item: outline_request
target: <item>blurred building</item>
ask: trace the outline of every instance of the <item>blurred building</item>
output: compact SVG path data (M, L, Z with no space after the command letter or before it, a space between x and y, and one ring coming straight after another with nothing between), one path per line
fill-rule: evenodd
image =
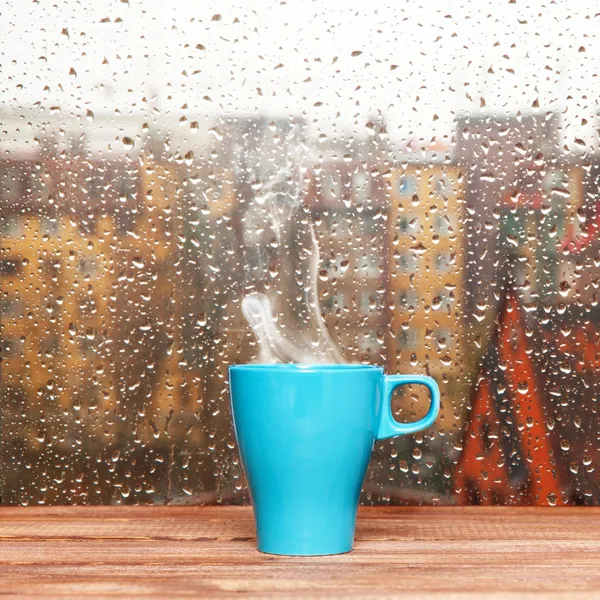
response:
M471 400L462 443L462 453L455 469L455 492L461 504L526 504L542 506L561 504L567 502L568 492L565 486L565 470L557 457L560 451L559 438L548 433L547 424L553 420L555 413L547 402L532 351L531 334L526 332L518 299L511 287L504 290L496 325L479 368Z
M498 303L497 282L501 280L508 263L500 249L502 221L501 213L508 199L517 197L523 191L522 184L532 194L542 191L534 185L535 176L529 172L541 174L542 167L547 168L559 159L559 134L560 124L558 114L539 111L505 116L493 114L472 114L458 116L456 123L456 142L454 150L454 160L463 167L466 180L465 240L466 244L465 302L470 322L476 324L475 316L485 312L489 306L494 312Z
M526 326L524 306L510 286L504 293L494 331L487 344L472 390L463 437L458 446L462 450L454 472L454 491L460 504L510 504L543 505L570 504L592 505L598 502L600 478L595 467L600 456L596 441L600 433L596 402L600 387L598 383L598 309L583 310L576 305L548 314L536 331Z
M577 211L581 208L582 185L582 169L579 165L560 162L551 162L538 169L525 169L515 172L515 181L506 192L498 208L500 228L499 234L497 282L500 286L512 277L521 291L523 298L533 310L539 304L549 306L562 302L570 295L568 282L571 263L569 253L564 253L568 232L577 226Z
M321 258L318 279L320 307L330 332L349 362L368 362L376 364L385 364L386 351L385 294L386 279L385 262L385 240L387 200L380 167L375 163L334 160L325 160L311 166L309 183L305 203L315 228Z
M425 161L391 163L383 119L368 122L373 134L368 140L338 139L309 147L302 120L239 116L217 119L193 150L154 127L151 132L135 119L116 136L104 122L99 140L81 134L55 136L45 128L35 144L21 138L10 147L11 160L0 161L2 408L0 451L5 502L124 502L244 499L244 495L227 406L227 365L254 359L258 349L239 308L243 295L261 290L270 297L281 324L303 325L302 303L311 275L306 270L313 229L319 245L316 307L347 360L384 365L390 373L428 373L440 383L443 409L436 429L426 435L427 459L399 469L385 452L374 458L371 474L384 467L392 487L415 482L432 495L444 486L427 466L453 457L432 452L433 441L454 439L465 413L472 372L487 344L473 332L490 328L505 285L510 282L524 311L527 335L535 329L541 338L530 348L542 378L540 401L570 449L555 450L562 462L587 457L568 485L585 501L597 486L588 463L597 459L595 403L598 367L597 294L599 284L598 165L593 157L565 158L558 155L556 116L464 117L458 120L456 162L440 161L441 149ZM413 420L426 409L425 391L416 387L406 392L399 419ZM405 459L416 441L409 437L391 443ZM478 472L474 457L467 472L472 480ZM35 464L52 465L43 473Z
M5 486L6 501L19 502L37 485L38 496L65 500L67 492L42 482L27 481L26 473L39 477L23 467L37 463L36 458L56 452L56 460L66 470L71 456L85 445L88 452L103 445L86 443L96 434L102 437L98 416L115 405L116 393L110 369L112 362L111 332L114 326L114 293L118 272L115 262L114 244L119 232L118 206L129 209L130 205L118 201L129 185L125 164L106 161L100 164L88 161L74 148L72 152L59 154L54 147L45 147L38 156L26 156L0 163L0 174L3 184L1 223L3 256L0 277L2 293L2 361L1 370L3 398L2 440L3 478L13 484ZM96 201L104 176L112 182L109 191L102 190L102 205ZM72 484L81 492L82 486L80 481Z
M61 151L49 140L38 153L0 163L2 258L0 269L2 324L2 378L3 408L1 449L4 468L6 502L21 502L21 498L89 502L102 487L88 464L86 476L68 486L27 480L24 466L42 460L62 461L71 478L95 453L132 455L183 438L183 430L188 429L186 441L192 445L205 435L199 426L190 431L183 409L197 409L203 395L201 375L185 364L183 336L186 316L178 313L178 295L187 291L177 283L181 245L180 167L148 147L142 155L141 169L128 159L96 160L80 144ZM118 476L112 475L118 490L123 489ZM21 490L13 484L20 479ZM104 468L112 463L109 455Z
M561 241L560 253L561 257L560 276L562 287L562 301L571 305L576 305L580 308L595 307L598 301L598 291L600 284L600 198L598 193L600 189L600 157L596 155L588 155L580 158L571 168L575 171L579 188L577 202L573 202L573 215L566 225L564 237Z
M391 325L388 349L388 368L391 373L424 372L435 378L441 386L443 408L437 427L447 430L455 426L455 415L463 386L464 354L464 314L463 309L465 262L465 232L463 222L465 190L465 178L458 165L436 164L407 164L393 168L389 178L390 208L387 231L388 241L386 305L389 312L388 321ZM423 391L416 388L412 391L415 397L423 395Z
M598 439L598 421L596 413L598 354L598 302L599 268L597 212L598 200L598 157L565 155L558 152L558 126L554 115L538 116L537 123L532 118L512 117L509 121L486 117L482 122L467 122L465 146L472 150L463 157L469 174L467 216L469 276L465 301L470 306L471 330L482 320L486 335L474 336L476 348L485 347L469 403L461 456L457 467L457 500L467 503L596 504L600 485L593 465L598 459L598 452L591 440ZM510 329L503 326L505 320L517 320ZM559 483L548 485L549 475ZM492 219L481 220L486 210Z

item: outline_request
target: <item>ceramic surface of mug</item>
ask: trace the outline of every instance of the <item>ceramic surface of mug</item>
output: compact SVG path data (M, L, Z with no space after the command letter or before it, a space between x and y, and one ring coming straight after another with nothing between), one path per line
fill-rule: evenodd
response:
M432 378L418 375L385 375L381 367L362 365L294 365L290 364L258 365L233 365L229 370L232 411L237 440L253 503L259 550L267 553L293 555L321 555L347 552L352 549L359 496L375 441L422 430L430 426L438 416L440 400L438 386ZM405 384L421 384L428 387L431 397L430 409L423 419L407 423L397 422L392 415L391 398L395 388Z

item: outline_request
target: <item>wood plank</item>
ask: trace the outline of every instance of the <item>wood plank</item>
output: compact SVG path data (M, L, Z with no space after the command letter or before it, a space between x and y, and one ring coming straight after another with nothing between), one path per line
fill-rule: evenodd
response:
M261 554L255 550L254 528L250 507L56 507L0 508L0 594L23 597L68 595L80 597L117 597L141 595L147 597L229 597L242 594L247 597L332 595L365 598L386 596L421 598L473 597L510 598L532 595L560 598L600 596L600 508L425 507L365 507L360 509L355 550L349 554L331 557L280 557Z

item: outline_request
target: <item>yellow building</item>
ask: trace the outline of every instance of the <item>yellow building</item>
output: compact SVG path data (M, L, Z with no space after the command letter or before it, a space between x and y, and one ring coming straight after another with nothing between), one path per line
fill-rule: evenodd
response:
M452 402L461 402L457 392L460 388L463 357L462 346L464 342L462 311L464 246L462 217L464 193L464 179L458 166L430 164L409 164L392 171L390 179L390 208L388 228L389 269L388 304L390 312L391 332L388 348L388 368L390 373L427 373L436 379L442 391L442 413L437 423L439 429L449 430L454 422ZM416 388L411 392L419 396L418 403L425 403L423 391ZM403 415L408 420L415 416Z
M2 386L16 401L11 415L15 422L5 427L5 433L14 438L25 439L34 447L39 444L60 444L67 447L82 441L71 438L60 424L61 416L77 417L83 407L98 410L114 401L114 390L108 379L110 371L101 365L110 350L106 347L112 326L110 298L116 277L110 245L114 233L112 219L101 219L85 232L76 226L71 217L61 214L50 217L15 213L5 217L2 244L5 257L0 277L2 296L2 337L4 346L2 372Z
M160 443L167 417L173 421L170 435L181 438L177 417L197 408L202 392L199 376L183 361L181 294L185 293L177 260L181 239L177 236L178 166L145 161L140 171L125 164L117 165L118 174L93 168L96 176L72 185L75 170L84 171L85 165L72 168L68 162L54 164L51 176L45 177L49 167L37 163L30 169L22 165L10 166L12 178L16 172L24 178L18 193L0 219L2 258L0 263L3 418L2 440L22 450L12 451L16 463L60 449L66 456L82 447L86 452L112 450L120 445L120 436L132 437L138 445ZM33 212L27 201L28 194L41 178L50 183L45 204ZM126 169L129 188L125 194L121 180ZM52 193L61 205L47 201ZM186 437L189 443L198 437L194 434ZM136 192L141 200L133 204Z

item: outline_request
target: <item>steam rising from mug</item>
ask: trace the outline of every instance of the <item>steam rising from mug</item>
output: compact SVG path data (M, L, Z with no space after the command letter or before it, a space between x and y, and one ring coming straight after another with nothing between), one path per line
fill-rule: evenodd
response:
M261 173L251 205L245 215L246 288L255 290L261 275L267 271L267 251L275 249L277 254L279 289L275 291L269 283L265 289L276 301L280 309L275 318L271 301L267 293L253 291L242 298L242 311L255 335L259 350L256 361L263 364L282 363L324 364L346 362L328 332L320 311L317 282L319 263L319 249L312 224L301 213L306 158L307 153L302 142L300 126L294 125L270 162L271 173ZM265 243L266 231L273 233L274 241Z

